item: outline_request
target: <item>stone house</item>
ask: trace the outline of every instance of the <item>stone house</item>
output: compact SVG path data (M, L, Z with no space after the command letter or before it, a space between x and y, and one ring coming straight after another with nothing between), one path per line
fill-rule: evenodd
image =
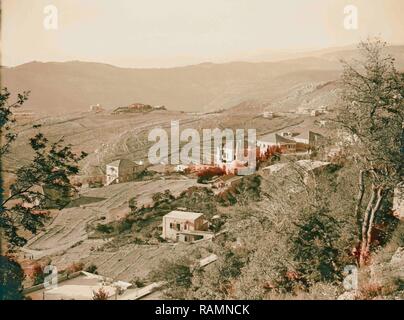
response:
M167 214L163 217L162 234L162 238L167 240L185 242L192 242L198 240L204 239L208 239L213 237L212 233L207 231L208 229L208 221L205 220L204 215L200 213L182 211L178 211L174 210Z
M117 160L113 162L106 165L106 185L109 185L117 183L121 183L131 181L134 179L135 175L145 169L143 162L134 162L130 160L123 159L121 160Z

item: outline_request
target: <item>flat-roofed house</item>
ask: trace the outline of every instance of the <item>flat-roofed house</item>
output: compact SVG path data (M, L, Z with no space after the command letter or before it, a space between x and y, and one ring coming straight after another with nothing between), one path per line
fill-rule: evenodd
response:
M121 183L131 181L134 179L135 174L143 170L144 166L142 162L136 163L130 160L124 159L120 160L116 160L106 165L106 185L109 185L117 183Z
M168 240L184 242L191 242L202 239L210 238L214 237L212 233L207 231L208 229L208 221L206 221L203 214L194 212L179 211L175 210L167 214L163 217L163 227L162 238Z

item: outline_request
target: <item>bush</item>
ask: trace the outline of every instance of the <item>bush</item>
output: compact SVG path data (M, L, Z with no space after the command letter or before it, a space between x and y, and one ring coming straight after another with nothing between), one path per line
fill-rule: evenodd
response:
M212 167L200 171L197 175L198 177L197 182L200 183L204 183L216 176L221 176L225 174L225 171L221 168L216 167Z
M98 224L96 228L96 229L98 232L105 233L109 234L113 232L113 227L109 225L103 224Z
M141 288L145 286L145 285L144 281L139 278L134 278L136 279L132 280L132 284L134 284L137 288Z
M23 287L22 283L24 279L24 273L20 265L16 262L8 258L9 257L0 256L0 300L20 300L24 299L23 291Z
M38 285L44 283L44 274L42 266L39 264L35 264L33 267L33 271L32 276L34 283L33 281L33 285Z
M157 270L153 272L151 276L153 280L161 281L165 281L172 287L186 288L190 288L192 284L192 274L190 265L190 261L185 259L181 259L177 261L170 261L166 260L162 262Z
M98 274L97 271L97 266L94 264L90 264L86 269L85 271L90 273L97 274Z

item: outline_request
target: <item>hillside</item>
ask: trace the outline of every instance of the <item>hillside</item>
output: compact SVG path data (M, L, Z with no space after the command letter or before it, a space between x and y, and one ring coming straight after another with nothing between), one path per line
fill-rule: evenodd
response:
M264 102L282 99L292 88L312 83L328 82L337 79L340 71L340 58L351 58L356 56L356 51L351 50L329 51L325 53L313 53L313 57L304 57L276 62L262 62L258 63L238 62L221 64L205 63L191 66L163 69L136 69L120 68L105 64L82 62L49 63L33 62L10 68L2 67L2 86L6 86L13 93L31 89L32 95L26 106L39 113L54 114L87 111L90 105L98 103L110 109L129 105L135 101L152 105L165 105L167 109L197 112L204 112L221 109L226 109L247 100L256 100ZM397 66L404 70L404 46L390 47L390 51L397 59Z

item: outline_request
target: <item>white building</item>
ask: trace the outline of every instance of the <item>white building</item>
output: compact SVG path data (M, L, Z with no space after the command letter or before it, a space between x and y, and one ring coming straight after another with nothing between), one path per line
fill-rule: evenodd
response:
M322 113L318 110L312 110L310 114L312 117L316 117L320 115Z
M90 107L90 111L93 112L97 113L105 111L105 109L99 104L95 104L97 105L91 105Z
M264 111L263 113L263 117L269 119L273 119L274 117L274 113L270 111Z
M180 173L182 173L186 171L189 167L188 165L180 164L175 167L175 172Z

